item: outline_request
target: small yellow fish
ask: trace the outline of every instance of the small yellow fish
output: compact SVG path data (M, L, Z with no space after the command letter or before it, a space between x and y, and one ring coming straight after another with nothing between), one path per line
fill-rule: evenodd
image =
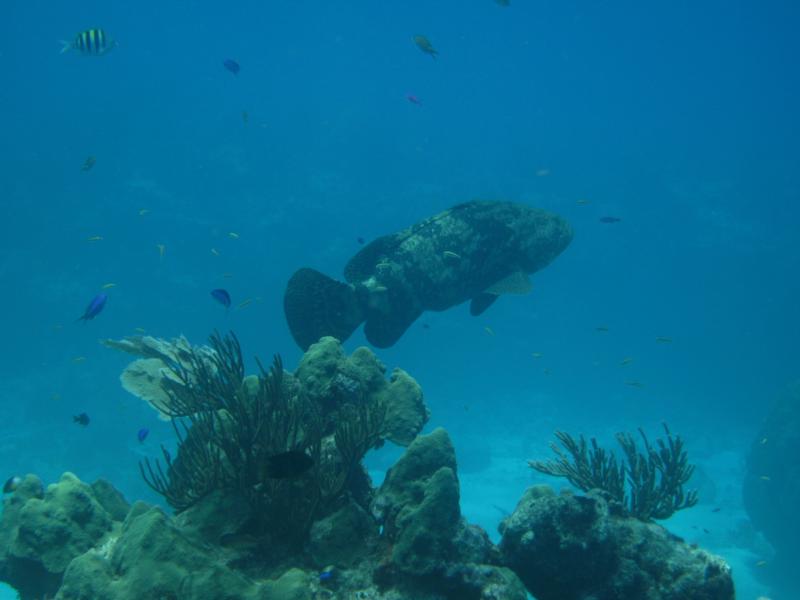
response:
M769 438L765 437L761 439L760 442L761 445L765 445L767 443L768 439Z
M87 238L87 241L92 242L102 241L104 239L103 236L98 235L94 235Z
M538 177L542 177L546 176L550 174L550 170L546 168L543 168L536 171L536 176Z
M229 279L234 277L234 275L233 273L225 272L227 273L223 273L222 276L224 278Z
M76 364L81 363L86 361L86 357L82 356L77 356L72 359L72 362Z
M632 381L627 381L626 380L625 385L636 388L643 388L644 384L640 382L635 380L630 380Z
M761 480L766 482L771 481L771 479L770 477L766 475L763 475L759 477Z
M212 247L211 250L211 254L215 256L220 256L220 255L219 251L215 248Z
M620 363L621 366L625 366L631 364L633 361L634 363L634 358L630 357L625 357Z
M136 332L142 334L146 333L146 329L139 327L134 328L135 333Z
M102 289L109 289L117 286L117 284L115 283L107 283L102 285Z
M672 338L663 336L658 336L655 341L658 343L672 343Z
M462 259L460 255L454 252L449 250L445 250L442 255L446 258L458 260Z
M543 354L539 352L536 352L532 353L533 358L540 359L538 358L542 358Z
M589 200L584 199L580 199L576 201L576 204L581 205L583 206L588 205L591 203Z
M597 326L596 328L595 326L595 331L600 332L608 332L609 330L610 329L606 326Z
M240 235L238 233L234 232L230 231L232 232L228 232L228 236L232 239L239 239L240 237Z
M768 562L764 560L760 560L755 563L755 566L760 567L762 567L766 565L767 563Z
M495 336L495 332L493 331L491 327L485 325L484 330L487 334L491 336Z
M158 248L160 258L163 258L165 255L166 248L164 244L156 244L157 250Z
M241 302L236 306L235 310L239 310L244 308L251 304L254 300L253 298L247 298Z
M140 210L139 208L138 215L140 216L144 216L151 212L150 211L150 210L146 208L141 208Z

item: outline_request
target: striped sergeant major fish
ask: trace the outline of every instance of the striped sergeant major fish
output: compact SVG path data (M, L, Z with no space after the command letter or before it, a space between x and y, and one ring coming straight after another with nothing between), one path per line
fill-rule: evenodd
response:
M85 55L103 55L116 46L117 42L111 39L102 28L92 28L79 33L72 42L64 41L61 42L63 46L61 50L62 54L73 49Z

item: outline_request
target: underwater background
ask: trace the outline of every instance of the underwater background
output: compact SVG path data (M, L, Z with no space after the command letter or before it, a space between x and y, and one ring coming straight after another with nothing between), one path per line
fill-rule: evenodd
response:
M585 433L610 446L616 431L659 433L662 421L683 437L697 469L700 503L663 523L669 530L729 560L741 599L773 594L758 567L771 559L769 545L754 532L740 500L745 457L777 393L800 376L800 277L800 149L799 5L791 2L603 3L514 0L506 8L491 0L379 2L110 2L58 3L10 0L0 25L0 312L5 340L0 363L0 474L35 473L50 482L69 469L85 481L105 476L130 499L161 500L140 480L137 461L175 443L172 428L120 387L118 375L131 358L98 345L98 340L146 333L202 343L213 330L236 332L248 357L280 355L291 370L301 355L285 324L281 297L288 277L305 265L336 277L364 240L395 231L453 205L474 198L511 200L556 212L572 224L576 237L561 257L534 277L532 295L504 297L478 318L464 307L423 315L393 348L375 351L388 368L401 366L420 382L432 414L426 430L446 426L457 448L464 515L491 532L531 483L563 484L530 470L527 459L547 457L555 429ZM105 56L60 55L58 41L99 26L119 44ZM367 465L377 484L402 449L387 447L368 455ZM107 307L95 320L75 322L93 296L108 293ZM415 48L413 35L425 34L440 53L433 59ZM228 312L208 294L214 288L227 288L234 302ZM360 331L345 343L348 351L366 343ZM81 412L92 418L85 428L72 421ZM236 75L222 65L227 58L242 66ZM151 431L144 443L136 438L141 427Z

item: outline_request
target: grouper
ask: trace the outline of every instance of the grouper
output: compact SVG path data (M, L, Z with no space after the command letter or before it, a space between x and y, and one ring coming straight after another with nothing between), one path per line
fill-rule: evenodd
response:
M550 212L520 204L502 201L471 201L453 207L398 232L381 237L364 246L345 266L345 284L310 268L300 268L289 280L284 297L285 314L293 339L304 350L324 336L332 336L344 342L362 322L366 338L374 347L385 348L394 345L410 325L425 311L442 311L469 300L471 315L480 315L503 294L524 294L531 290L529 276L550 264L571 242L574 231L564 219Z

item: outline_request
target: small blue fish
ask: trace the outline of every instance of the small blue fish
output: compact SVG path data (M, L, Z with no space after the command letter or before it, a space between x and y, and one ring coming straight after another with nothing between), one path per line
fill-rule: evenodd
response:
M149 429L147 428L142 428L138 430L137 435L137 440L138 438L139 443L143 443L149 434Z
M77 319L78 321L83 320L85 322L94 318L103 310L107 300L107 295L101 292L94 297L87 307L83 315Z
M229 293L224 289L215 289L210 292L212 297L221 304L227 308L230 308L231 304L231 297Z
M225 59L223 62L223 66L234 75L238 75L240 71L240 66L236 60L230 59Z

